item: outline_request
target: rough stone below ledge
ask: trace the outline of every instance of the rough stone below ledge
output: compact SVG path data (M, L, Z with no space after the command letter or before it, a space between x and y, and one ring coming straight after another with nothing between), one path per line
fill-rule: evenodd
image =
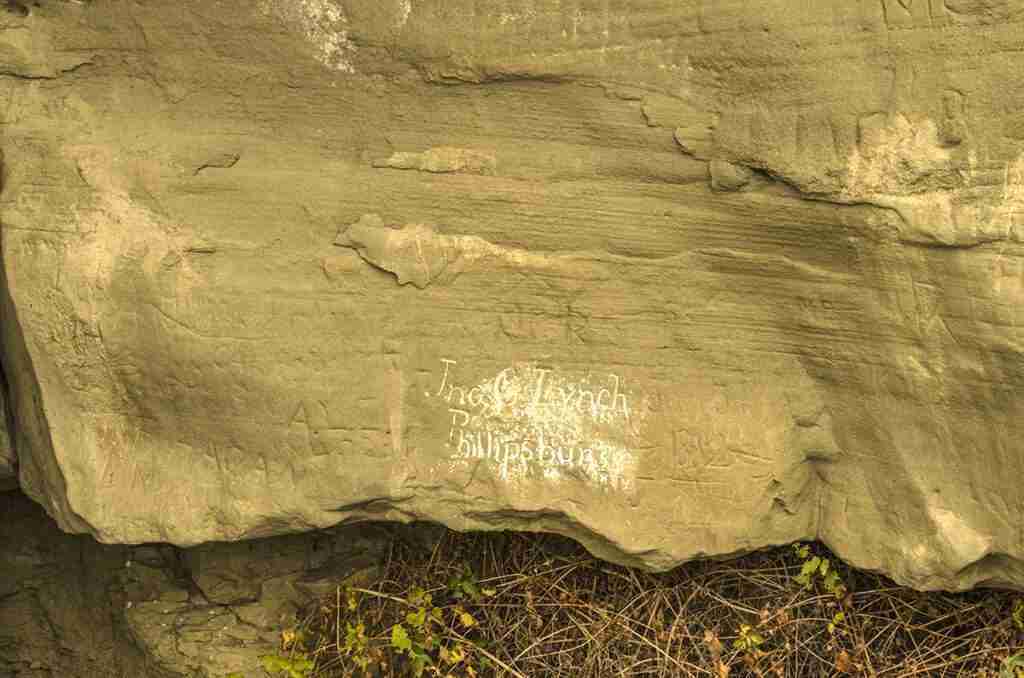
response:
M219 678L237 672L248 678L266 678L257 659L280 650L280 632L295 625L295 611L315 599L335 593L335 588L355 576L367 576L382 563L394 539L427 547L443 533L439 526L360 525L244 543L212 544L186 551L163 543L134 546L98 544L88 536L63 534L41 509L19 492L0 492L0 667L1 678L95 678L99 676L130 676L134 678Z
M13 437L10 433L6 399L4 395L5 386L0 386L0 492L17 488L17 459L12 443ZM4 384L0 379L0 385Z

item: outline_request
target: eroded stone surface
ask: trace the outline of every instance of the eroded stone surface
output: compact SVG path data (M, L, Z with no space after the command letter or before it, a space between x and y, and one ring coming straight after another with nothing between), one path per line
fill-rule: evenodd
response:
M726 554L817 536L850 561L918 587L1024 586L1022 353L1024 126L1011 104L1021 85L1019 0L898 2L604 3L529 0L509 9L458 0L185 2L45 3L2 18L10 67L0 81L3 122L4 361L13 397L21 485L66 528L112 542L234 540L333 525L347 518L433 519L453 527L551 530L574 536L604 557L660 569L701 554Z
M17 459L14 448L12 446L7 424L7 410L5 398L0 393L0 492L17 487Z
M75 677L129 675L145 678L167 678L160 673L147 673L144 658L129 641L126 626L118 621L118 608L124 606L125 599L119 583L119 573L129 558L130 548L119 545L102 547L87 536L63 534L39 507L17 492L0 492L0 609L0 676L7 678L48 678L55 675Z
M315 600L334 597L337 587L369 575L382 565L393 539L425 546L442 535L437 526L349 526L313 533L233 544L209 544L187 551L163 543L132 546L99 544L86 535L66 535L34 504L18 492L0 494L0 677L17 678L128 676L135 678L219 678L236 673L248 678L266 678L258 657L280 652L282 630L296 626L296 612Z

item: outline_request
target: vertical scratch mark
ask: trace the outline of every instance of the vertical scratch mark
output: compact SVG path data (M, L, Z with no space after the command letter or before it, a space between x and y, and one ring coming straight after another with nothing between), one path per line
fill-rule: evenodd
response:
M393 452L396 456L401 455L403 448L404 400L405 383L403 370L400 361L400 357L397 356L391 359L391 393L389 399L389 426L391 430L391 439Z

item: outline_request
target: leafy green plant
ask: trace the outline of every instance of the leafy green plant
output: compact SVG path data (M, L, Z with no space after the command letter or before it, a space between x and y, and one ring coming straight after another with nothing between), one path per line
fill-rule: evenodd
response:
M428 671L434 675L447 675L441 669L447 665L446 670L460 664L467 668L467 674L475 675L475 670L468 664L473 652L472 645L462 641L463 634L477 625L477 619L461 604L443 608L434 605L432 596L421 588L414 588L408 597L407 604L414 609L405 615L405 622L393 625L391 629L390 644L395 651L406 656L410 664L414 676L418 677ZM474 580L464 576L450 583L449 590L454 597L478 599L484 595Z
M300 630L294 629L287 629L281 632L282 653L264 655L258 658L262 667L267 673L276 676L283 676L287 678L310 678L315 667L315 661L309 657L305 647L306 638L304 633Z
M431 654L439 644L439 622L444 618L441 608L433 606L432 596L421 588L414 588L408 597L407 605L414 609L405 614L405 623L396 623L390 629L390 646L398 654L406 656L409 662L414 676L421 676L427 668L434 663Z
M471 569L464 567L460 573L449 578L448 585L448 589L454 599L458 600L467 599L475 602L481 598L483 594L478 583L476 578Z
M372 663L382 660L382 654L379 648L375 647L368 629L359 612L360 600L360 593L349 585L343 588L339 587L337 595L337 618L338 628L336 632L336 644L339 654L351 661L354 666L365 672ZM344 634L342 639L341 615L352 618L344 622ZM342 591L344 591L344 602L342 602Z
M361 670L365 671L373 659L373 654L370 647L370 640L366 633L366 628L364 622L357 622L356 624L346 623L345 642L339 648L342 653L352 659L353 663L358 666Z
M348 660L350 670L358 669L366 675L374 664L386 665L393 662L415 677L427 675L447 678L459 675L473 677L479 668L486 668L490 663L486 658L487 652L466 636L479 625L469 606L486 596L494 595L494 591L482 589L470 570L466 569L449 579L447 588L441 590L441 603L435 603L435 594L420 587L412 587L402 598L351 587L339 588L336 598L336 645L340 654ZM372 598L389 603L392 611L385 619L379 616L365 617L363 602Z
M457 600L468 600L473 602L477 602L486 597L493 597L497 591L493 589L481 588L475 575L469 567L463 567L460 573L449 578L448 585L449 593Z
M837 631L841 631L843 625L845 621L845 613L841 611L836 613L835 613L828 625L828 630L831 635L835 635Z
M1003 663L999 678L1024 678L1024 650L1007 658ZM1024 599L1018 599L1014 602L1011 616L1012 622L1018 630L1024 632Z
M290 657L279 655L266 655L259 657L262 668L272 675L282 675L288 678L309 678L316 664L304 653L299 653Z
M765 642L765 638L750 625L744 624L740 626L738 638L733 643L734 648L743 652L750 653L755 652L760 649Z
M1006 659L1003 664L1000 674L1000 678L1024 678L1024 651Z
M829 559L812 554L809 546L802 544L795 544L793 548L798 558L802 561L800 574L794 579L800 584L809 588L819 581L824 590L838 598L844 598L848 591L839 574Z

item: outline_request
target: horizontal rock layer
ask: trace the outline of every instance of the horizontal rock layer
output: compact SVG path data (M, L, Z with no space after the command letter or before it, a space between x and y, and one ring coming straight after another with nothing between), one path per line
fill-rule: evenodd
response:
M1024 120L1012 105L1021 90L1020 0L669 2L530 0L509 4L443 0L287 0L9 4L0 17L4 367L9 387L21 486L67 529L110 542L163 541L186 545L280 534L364 518L439 521L455 528L560 531L615 561L661 569L700 555L727 555L803 538L820 538L849 561L917 587L1024 586L1024 425L1022 344Z

